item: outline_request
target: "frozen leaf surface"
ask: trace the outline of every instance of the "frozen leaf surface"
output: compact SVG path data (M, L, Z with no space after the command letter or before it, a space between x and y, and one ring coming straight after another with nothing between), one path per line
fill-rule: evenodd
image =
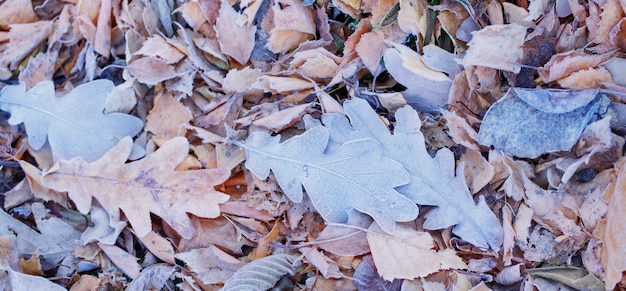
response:
M408 221L416 218L419 210L415 204L394 189L409 182L408 174L400 164L382 155L379 143L371 138L360 139L347 142L331 153L325 152L329 139L329 131L325 127L317 126L308 130L301 135L289 139L281 143L280 136L271 136L265 133L257 132L251 134L244 145L247 153L246 167L261 179L267 178L271 169L276 177L280 186L287 196L295 202L301 202L303 198L303 185L317 210L328 222L347 223L349 210L354 209L372 216L385 231L394 232L396 221Z
M490 107L483 120L478 136L479 143L488 146L492 146L509 154L526 158L535 158L545 153L560 151L569 151L579 138L586 126L592 119L600 105L600 99L597 90L572 91L564 90L541 90L517 88L511 88L504 97Z
M92 197L98 200L102 207L107 210L113 221L119 221L121 208L139 237L143 237L152 230L150 213L159 216L185 238L190 238L196 233L187 214L188 212L200 217L213 218L220 215L218 204L227 201L230 196L214 190L214 186L224 182L231 174L227 169L211 169L180 171L175 171L176 166L183 162L189 152L189 144L184 137L175 137L164 144L155 152L143 159L129 164L125 164L132 149L132 141L129 137L124 139L100 159L91 163L78 158L67 161L62 160L44 174L42 180L44 185L58 191L66 191L80 212L86 214L90 210Z
M462 171L463 167L459 166L455 175L455 161L453 153L446 148L440 149L435 158L431 158L426 149L423 135L420 131L421 122L416 111L406 106L398 110L395 115L397 122L393 136L381 121L376 113L364 100L356 99L343 103L349 118L336 114L323 115L322 120L330 133L330 145L331 149L349 141L371 137L380 143L383 155L398 162L410 172L411 182L396 189L404 196L421 205L439 206L428 214L424 227L433 230L454 226L452 231L463 239L479 247L498 250L502 242L503 229L498 219L481 196L477 205L469 191Z
M114 83L108 80L100 79L77 87L62 97L55 96L54 84L50 81L42 82L26 92L25 84L6 86L0 93L0 109L12 113L9 122L13 125L24 123L29 140L29 144L36 150L42 149L48 139L55 160L66 159L79 156L88 161L93 161L99 158L126 136L135 136L142 128L144 123L138 118L130 115L119 113L104 114L103 111L107 96L114 88Z

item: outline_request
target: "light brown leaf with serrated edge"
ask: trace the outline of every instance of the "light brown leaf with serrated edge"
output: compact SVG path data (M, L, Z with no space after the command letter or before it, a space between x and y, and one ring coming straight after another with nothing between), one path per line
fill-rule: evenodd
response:
M9 42L6 46L0 58L0 79L6 79L10 78L12 70L16 69L21 61L52 32L53 25L53 21L41 21L25 24L10 24L10 30L7 35Z
M553 55L549 61L541 68L537 70L538 73L542 80L547 83L555 81L566 77L577 71L594 67L611 58L614 52L610 52L596 55L587 54L583 49L576 50Z
M396 278L409 279L424 277L440 270L453 269L467 269L468 266L464 263L462 259L456 255L454 249L446 249L438 251L434 250L434 242L430 234L426 232L420 232L413 228L405 224L398 224L394 233L390 234L386 233L376 224L372 224L367 235L374 260L378 269L378 273L386 280L391 280Z
M169 44L165 38L159 35L154 35L145 40L142 44L141 48L137 51L132 54L135 55L142 55L146 56L157 57L163 60L168 64L172 64L176 63L186 56L181 51Z
M175 171L176 166L184 161L189 151L189 144L184 137L176 137L163 144L158 150L141 160L124 165L132 149L132 139L125 138L101 158L93 163L88 163L77 157L68 161L62 160L51 169L43 174L42 181L44 185L58 191L66 191L80 212L86 214L90 210L92 197L98 200L111 216L119 219L121 209L139 237L144 236L152 230L151 213L160 217L184 238L191 238L196 233L187 213L209 218L217 217L220 213L218 204L228 200L230 196L214 190L214 186L224 182L230 175L230 171L223 169L208 169L188 171Z

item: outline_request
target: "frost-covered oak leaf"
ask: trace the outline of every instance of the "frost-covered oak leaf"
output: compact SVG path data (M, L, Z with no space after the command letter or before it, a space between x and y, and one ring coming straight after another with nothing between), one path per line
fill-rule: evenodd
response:
M96 199L115 221L120 221L120 210L124 210L124 214L139 237L146 236L152 229L150 213L157 215L177 231L182 237L189 239L196 233L187 213L190 213L200 217L213 218L220 215L219 204L228 200L229 196L215 190L214 186L223 183L231 174L226 168L179 171L174 170L188 155L189 145L184 137L176 137L166 142L156 151L141 160L126 164L133 144L129 137L123 139L114 147L97 161L89 163L79 158L59 161L56 165L43 174L42 181L44 185L58 191L67 191L79 211L84 214L90 211L92 197Z
M24 123L29 143L33 149L38 150L44 146L47 140L50 145L54 160L67 159L80 156L87 161L94 161L100 157L119 142L123 137L136 135L143 128L143 122L139 118L121 113L113 113L107 114L103 112L108 93L113 90L114 85L110 80L102 79L80 85L63 96L56 97L54 85L51 81L41 82L27 92L24 84L5 86L0 93L0 109L10 113L9 123L13 125Z
M253 132L242 146L246 149L246 167L259 178L264 179L268 177L271 170L275 175L279 185L286 195L294 202L301 202L303 198L302 185L315 207L326 221L341 223L347 222L349 210L354 209L369 215L387 232L394 232L396 221L409 221L415 219L418 213L418 209L414 202L401 195L394 188L409 183L409 175L399 163L383 156L378 142L372 139L364 139L354 140L341 145L332 153L325 152L329 138L329 131L324 127L318 126L308 130L300 135L280 143L280 135L274 136L261 132Z
M349 118L339 114L323 114L322 121L330 133L329 151L331 152L345 143L366 138L373 138L380 144L383 155L400 163L410 174L411 179L410 183L397 188L398 192L418 204L423 205L438 206L427 214L424 228L431 230L447 228L453 225L452 232L467 241L479 247L498 250L502 243L503 229L498 219L486 203L484 197L480 197L476 204L465 182L462 165L455 170L455 161L453 153L445 147L439 150L433 159L426 150L424 137L420 130L421 121L416 111L408 106L398 109L395 115L397 121L393 135L380 120L375 111L363 99L355 99L344 102L344 108Z

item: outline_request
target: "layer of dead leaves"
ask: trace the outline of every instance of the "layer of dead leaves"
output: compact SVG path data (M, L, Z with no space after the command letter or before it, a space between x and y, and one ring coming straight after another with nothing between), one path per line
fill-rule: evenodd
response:
M45 81L53 81L59 96L95 79L110 79L116 85L104 105L104 113L128 113L141 119L146 126L134 139L124 138L98 160L56 159L49 147L33 148L26 129L3 122L0 134L3 178L0 220L0 290L32 290L36 288L87 290L103 288L139 290L148 289L217 290L240 269L271 255L292 254L300 261L272 280L279 288L299 290L497 290L618 289L626 287L622 273L626 268L626 231L623 214L626 210L626 177L623 153L626 39L626 2L615 0L567 1L529 1L317 0L194 0L190 1L144 0L81 0L59 1L5 0L0 7L0 79L7 84L23 83L26 91ZM451 228L425 232L423 224L430 207L421 207L418 219L398 224L392 237L369 220L351 221L352 227L326 223L307 199L297 204L286 198L273 176L261 181L244 167L245 152L228 140L244 140L251 131L279 132L285 139L303 133L305 114L317 118L323 113L344 114L343 101L362 97L379 113L380 119L393 128L395 111L407 103L419 110L429 151L451 148L472 195L484 198L503 226L503 245L480 250L453 234ZM476 139L484 113L512 87L582 89L601 88L609 93L611 115L587 127L571 151L550 152L533 159L514 157L480 144Z

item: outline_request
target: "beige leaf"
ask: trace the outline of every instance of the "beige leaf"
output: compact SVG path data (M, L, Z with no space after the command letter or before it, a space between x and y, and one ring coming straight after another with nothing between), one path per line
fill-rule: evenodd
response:
M491 25L473 33L473 37L469 44L469 48L462 59L457 60L458 63L466 67L471 66L481 66L518 73L521 68L518 64L519 59L523 55L523 51L522 47L526 33L526 27L516 24L509 24L505 25Z
M557 80L557 83L562 87L568 89L577 90L592 89L600 87L602 83L615 83L610 73L607 69L603 67L597 68L589 68L574 72L568 76L564 78Z
M614 52L610 52L602 54L594 55L587 54L583 49L576 50L553 55L550 60L541 69L537 70L542 80L547 83L561 79L568 76L577 71L598 66L601 63L611 58Z
M623 215L626 210L626 174L624 170L624 164L622 160L616 183L614 187L608 207L608 211L606 217L606 228L604 240L605 246L602 255L602 259L605 271L605 286L607 290L612 290L615 286L622 278L622 272L626 270L626 244L623 243L626 241L626 225L623 221Z
M422 0L400 0L400 10L398 13L398 23L400 28L406 33L412 33L416 35L420 34L424 34L426 30L426 17L423 16L426 10L425 8L427 3Z
M285 109L275 112L269 115L254 121L253 124L262 127L272 130L277 132L283 129L292 125L298 121L301 120L304 115L311 112L310 106L309 102L304 104L298 105Z
M382 37L375 32L365 32L361 37L359 41L356 45L355 49L359 56L363 61L363 62L372 74L376 75L380 73L380 63L384 52L388 47L385 43Z
M488 184L491 180L495 174L493 166L483 157L479 151L475 151L468 148L461 156L460 161L464 163L464 172L466 181L472 194L475 194Z
M251 69L250 67L246 67L240 70L234 69L229 71L225 77L223 82L222 87L225 93L229 94L236 93L245 93L249 91L254 83L263 75L261 71L257 69Z
M131 278L136 278L141 271L141 267L138 263L138 258L132 255L118 247L114 245L109 245L98 243L98 245L102 250L111 260L111 261L127 275Z
M453 249L446 249L438 251L434 250L434 241L428 232L420 232L404 224L398 224L394 233L391 235L385 232L376 224L372 224L368 232L367 236L375 263L378 269L379 274L386 280L390 281L396 278L408 279L409 280L424 277L440 270L453 269L467 269L467 266L460 257L458 257Z
M315 248L309 247L304 247L299 249L305 257L309 264L313 265L326 279L333 278L341 278L345 276L339 271L339 267L336 262L333 261L321 252Z
M156 96L155 95L154 106L146 118L145 130L153 133L156 137L155 142L160 145L169 140L175 137L184 135L186 131L185 125L189 124L190 120L192 119L192 115L188 108L175 99L170 93L162 92Z
M3 2L0 6L0 26L6 26L11 24L22 23L29 23L39 20L34 10L31 0L9 0Z
M172 64L176 63L186 56L181 51L174 47L163 37L159 35L153 35L145 40L142 44L140 49L133 54L136 55L141 55L160 58L168 64Z
M229 196L214 190L214 186L223 182L230 176L230 171L223 169L208 169L189 171L174 171L175 167L184 161L190 149L187 140L182 137L172 138L156 151L143 159L129 164L124 164L128 157L132 148L132 140L128 137L123 139L100 159L90 164L78 158L67 161L62 160L43 175L42 182L46 186L59 191L67 191L81 213L86 214L91 207L91 199L95 198L109 213L111 217L119 219L121 209L139 237L144 236L152 230L150 214L158 215L184 238L191 238L196 232L187 214L189 213L202 217L217 217L220 213L218 204L228 200Z
M159 58L147 56L134 61L127 66L127 70L140 82L150 85L155 85L160 82L176 77L176 71L173 65L168 64L165 60Z
M19 63L36 47L47 38L52 31L53 23L52 21L40 21L26 24L11 24L7 37L9 41L0 58L0 69L5 69L12 70L16 69ZM0 75L0 79L5 79L5 76Z
M266 76L258 78L257 82L252 85L252 89L262 89L267 92L278 93L282 93L294 91L299 91L309 89L314 87L313 83L298 78L288 77Z
M222 0L219 17L217 19L215 28L218 40L223 53L230 56L240 64L247 64L255 44L255 40L256 26L249 23L238 25L237 20L240 16L233 7L231 7L228 1Z
M226 282L237 270L244 266L244 264L227 253L212 245L208 246L210 247L192 249L190 251L176 254L176 258L185 262L185 263L192 271L198 275L201 281L205 284L213 284Z
M141 241L152 254L161 260L172 265L175 265L174 254L174 248L169 240L161 236L153 231L151 231L146 235L139 238Z

